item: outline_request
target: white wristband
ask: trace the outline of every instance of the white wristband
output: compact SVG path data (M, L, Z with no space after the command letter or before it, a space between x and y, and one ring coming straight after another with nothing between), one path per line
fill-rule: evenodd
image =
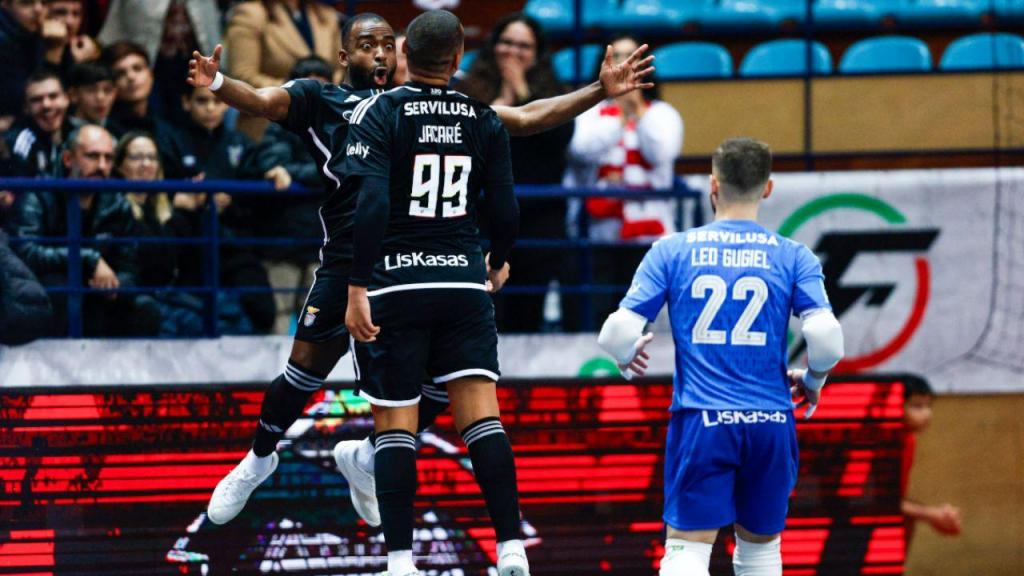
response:
M806 388L817 391L821 390L825 383L828 375L818 378L812 375L809 369L804 372L803 381Z
M219 90L222 86L225 80L223 74L219 71L218 71L209 87L211 91L215 92Z

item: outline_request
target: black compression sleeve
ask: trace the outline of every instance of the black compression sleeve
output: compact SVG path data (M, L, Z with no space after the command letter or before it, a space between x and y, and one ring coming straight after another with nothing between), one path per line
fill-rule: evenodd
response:
M492 270L497 270L504 266L518 233L519 219L519 209L512 185L503 184L490 187L487 191L489 202L489 212L491 216L490 249L489 264Z
M358 182L358 199L354 222L353 240L354 258L353 266L349 281L350 286L369 286L372 278L374 266L381 249L388 222L390 202L387 178L376 176L362 176Z

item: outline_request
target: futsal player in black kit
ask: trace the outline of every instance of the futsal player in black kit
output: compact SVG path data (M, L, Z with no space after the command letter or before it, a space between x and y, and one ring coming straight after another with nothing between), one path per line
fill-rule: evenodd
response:
M418 576L411 552L417 475L415 435L419 427L417 406L427 391L445 385L457 428L465 442L497 536L498 572L499 576L530 576L521 534L514 456L499 416L496 388L499 372L494 310L489 293L500 289L509 275L508 256L518 229L518 207L514 192L508 132L490 107L447 88L452 75L458 70L463 51L463 29L457 17L444 10L424 12L409 24L405 45L410 83L360 102L352 116L347 142L332 162L345 161L343 188L350 187L359 194L353 230L354 260L350 276L346 324L355 341L359 394L371 403L375 422L375 464L376 490L388 554L389 576ZM490 253L485 257L481 249L475 214L482 193L490 208ZM423 371L431 379L424 386Z
M328 168L331 151L345 141L350 117L358 104L390 87L396 63L395 36L390 25L377 14L361 13L345 22L339 63L347 71L345 84L324 84L314 80L295 80L280 87L258 89L220 73L220 46L208 57L194 52L188 82L193 85L210 87L222 101L248 114L267 118L302 136L311 155L318 161L329 194L320 211L324 237L320 265L301 315L288 364L266 391L251 451L217 486L208 507L208 516L213 523L224 524L239 514L254 489L272 474L277 465L276 444L301 414L308 401L350 346L344 322L349 269L351 265L351 214L356 202L350 191L340 190L340 174ZM600 81L572 93L516 107L499 107L497 112L510 131L519 136L540 132L564 123L605 98L652 85L644 79L653 71L650 57L643 58L646 45L625 62L614 66L609 58L601 68ZM369 440L340 442L333 451L337 465L349 481L354 508L372 527L380 524L373 477L374 444ZM439 387L420 403L420 428L428 426L447 406L447 396Z

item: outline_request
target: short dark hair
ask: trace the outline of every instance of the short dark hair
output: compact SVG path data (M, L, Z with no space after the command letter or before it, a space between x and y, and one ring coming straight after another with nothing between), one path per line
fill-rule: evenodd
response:
M458 50L463 46L464 32L460 21L453 13L443 10L432 10L419 15L409 25L405 42L409 67L431 72L439 72L449 67Z
M26 80L25 85L26 87L32 84L36 84L50 80L56 80L64 89L64 84L59 74L52 68L44 66L33 71Z
M118 41L104 48L101 58L102 62L112 67L119 61L130 55L135 55L139 56L146 62L147 66L151 65L150 59L148 54L144 48L138 44L128 41Z
M342 46L347 47L350 39L352 29L358 24L362 22L373 21L379 21L387 23L386 19L376 13L370 12L364 12L355 15L346 20L342 28Z
M904 402L909 401L912 396L922 396L935 397L934 391L928 382L924 378L917 376L908 376L902 380L903 384L903 392Z
M771 175L772 155L770 147L765 143L749 138L731 138L723 142L712 155L712 165L714 173L728 200L748 201L756 199Z
M94 85L104 81L114 82L114 76L112 70L106 65L95 62L81 62L73 65L67 72L67 84L68 88L73 88Z
M323 59L317 56L309 56L298 60L290 71L289 80L307 78L311 76L318 76L330 79L333 77L333 73L328 63Z

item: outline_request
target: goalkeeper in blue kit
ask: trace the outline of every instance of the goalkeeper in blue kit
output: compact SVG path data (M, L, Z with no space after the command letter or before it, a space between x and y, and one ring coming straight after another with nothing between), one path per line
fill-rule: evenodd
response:
M743 138L726 140L713 154L710 197L716 215L713 223L660 239L648 252L618 310L607 318L599 336L599 344L616 359L625 376L644 373L648 356L644 348L653 335L643 331L667 302L675 348L674 389L666 444L664 520L667 526L667 538L660 576L707 575L713 543L721 526L734 525L737 543L733 559L736 576L782 575L780 538L798 471L798 450L794 419L794 394L807 409L805 417L812 415L828 373L843 356L843 334L825 293L820 261L806 246L773 233L757 224L759 202L772 194L770 147L754 140ZM798 315L807 347L808 369L786 372L787 329L791 315Z

